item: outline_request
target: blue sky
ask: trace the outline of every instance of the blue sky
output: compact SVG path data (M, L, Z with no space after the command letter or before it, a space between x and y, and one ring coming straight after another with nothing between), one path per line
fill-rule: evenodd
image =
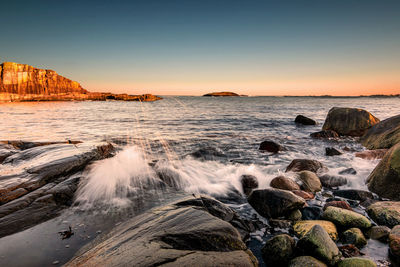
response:
M386 93L400 93L400 1L355 1L351 0L323 1L304 0L290 1L226 1L222 0L206 1L61 1L7 1L1 5L2 31L0 39L0 61L12 61L55 70L62 75L78 81L86 88L93 91L110 91L114 92L199 95L211 91L229 90L252 95L293 95L326 94L348 95Z

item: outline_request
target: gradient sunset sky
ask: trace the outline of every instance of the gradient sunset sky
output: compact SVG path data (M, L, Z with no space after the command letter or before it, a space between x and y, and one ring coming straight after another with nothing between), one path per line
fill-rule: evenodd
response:
M135 94L148 93L163 95L199 95L213 91L232 91L243 94L254 95L345 95L400 94L400 1L340 0L253 1L218 0L146 1L68 1L60 0L38 1L5 1L0 7L1 26L0 49L0 62L11 61L55 70L60 74L81 83L84 88L93 91L106 91Z

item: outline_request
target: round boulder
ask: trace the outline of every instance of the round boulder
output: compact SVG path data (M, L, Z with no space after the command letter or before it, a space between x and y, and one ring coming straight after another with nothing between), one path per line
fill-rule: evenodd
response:
M324 263L318 260L313 257L309 256L301 256L295 258L290 262L289 267L326 267L328 266Z
M380 122L369 129L361 139L362 144L369 149L379 149L390 148L396 144L400 142L400 115L396 115L398 116L391 117L387 119Z
M296 235L300 238L304 237L312 228L313 226L318 225L319 225L325 229L325 230L334 241L338 240L338 233L336 227L333 223L329 221L319 220L302 220L304 221L299 221L294 224L293 228Z
M378 266L371 260L366 258L362 258L355 257L351 258L348 258L344 259L338 263L337 267L374 267Z
M370 221L364 216L356 212L340 208L329 206L331 207L327 207L323 214L323 218L330 221L343 228L351 228L353 227L363 229L367 229L371 227L372 225Z
M275 142L268 140L267 141L263 141L260 145L259 150L275 153L279 153L278 152L283 150L283 147L279 144Z
M304 125L315 125L317 124L316 121L307 117L302 115L297 115L295 119L295 123L301 124Z
M343 243L352 244L353 244L357 247L360 248L364 247L367 243L367 241L363 234L361 230L357 228L351 228L342 233L342 237Z
M256 177L253 175L243 175L240 177L240 181L242 185L243 192L247 195L249 195L253 189L258 188L259 184L258 183L257 177Z
M279 234L266 241L266 242L262 249L262 256L265 263L269 266L287 265L289 261L293 258L294 252L295 242L293 238L286 234Z
M291 179L283 176L278 176L271 180L270 185L271 187L279 189L292 191L293 190L300 190L300 186L295 182Z
M321 191L322 187L322 185L319 178L318 177L314 172L308 171L305 170L298 173L298 179L302 182L302 186L301 184L302 189L308 192L312 192L313 193Z
M397 225L400 225L400 202L388 201L384 201L380 202L377 202L369 206L367 210L368 215L377 223L380 225L384 225L389 227L391 228Z
M320 162L316 160L304 159L294 159L288 166L286 169L286 172L292 171L293 172L299 172L305 170L311 171L315 173L320 172L327 171L327 168Z

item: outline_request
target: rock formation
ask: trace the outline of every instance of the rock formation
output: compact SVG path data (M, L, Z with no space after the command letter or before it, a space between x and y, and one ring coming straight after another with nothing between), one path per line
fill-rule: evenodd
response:
M218 97L227 96L242 96L236 93L230 92L214 92L212 93L208 93L202 96L207 96L209 97L214 96Z
M0 65L0 101L45 101L80 100L101 100L99 101L110 100L139 101L154 101L162 98L148 94L144 95L113 94L111 93L94 93L86 90L77 82L71 80L59 75L54 71L35 68L29 65L10 62L5 62Z

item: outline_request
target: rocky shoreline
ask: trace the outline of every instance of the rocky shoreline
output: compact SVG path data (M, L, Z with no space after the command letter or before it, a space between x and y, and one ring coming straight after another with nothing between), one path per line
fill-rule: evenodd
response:
M216 265L235 266L255 266L263 264L272 266L398 266L400 258L400 127L398 116L381 121L365 110L345 108L333 108L329 112L321 131L310 135L313 139L338 139L350 136L359 139L368 150L357 152L342 148L330 147L326 151L332 157L339 156L343 153L353 153L367 160L383 158L366 180L369 190L339 189L348 182L346 177L355 173L352 167L341 171L336 175L327 174L328 168L318 160L305 158L294 159L287 167L286 172L271 180L270 188L259 189L258 177L244 174L240 179L243 193L233 189L230 198L196 194L163 206L152 209L119 225L80 250L65 266L126 265L155 266L185 266L189 265L204 266ZM0 145L0 237L15 233L58 215L61 210L70 207L80 179L84 174L84 170L91 162L113 156L115 152L113 145L108 143L82 143L75 141L48 143L13 141L2 141ZM378 262L364 249L374 242L382 243L390 253L390 258ZM230 203L249 203L258 214L257 218L248 218L231 208ZM285 153L285 147L271 140L266 140L260 146L260 151L274 154ZM158 173L161 188L173 188L177 186L172 177ZM266 242L254 247L249 244L252 234L261 231ZM314 125L314 120L302 116L295 120L298 125ZM259 264L255 255L261 255Z

